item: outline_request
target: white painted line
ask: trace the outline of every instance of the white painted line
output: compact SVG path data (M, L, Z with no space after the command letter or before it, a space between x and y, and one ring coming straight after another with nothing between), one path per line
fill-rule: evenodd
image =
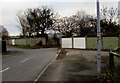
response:
M22 63L32 58L33 57L28 57L30 58L27 58L21 61L21 63Z
M11 68L8 67L0 71L0 73L5 71Z
M44 72L53 62L57 57L61 51L61 48L57 53L54 59L47 65L37 77L34 81L34 83L36 83L41 76Z

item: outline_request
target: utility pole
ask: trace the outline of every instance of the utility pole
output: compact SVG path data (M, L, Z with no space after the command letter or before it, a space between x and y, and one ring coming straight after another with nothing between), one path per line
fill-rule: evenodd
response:
M97 65L98 77L101 73L101 34L100 21L100 11L99 0L97 0Z

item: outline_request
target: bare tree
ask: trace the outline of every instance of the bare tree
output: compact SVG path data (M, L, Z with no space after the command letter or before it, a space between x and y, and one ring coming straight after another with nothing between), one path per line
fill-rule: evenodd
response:
M4 40L8 39L9 34L7 30L4 26L0 25L0 35L2 38L2 40Z
M23 15L22 12L18 11L17 15L18 19L18 23L21 25L18 26L21 31L23 36L25 37L26 36L31 36L31 35L33 31L33 28L32 30L28 23L26 18L26 14L24 13Z
M60 32L61 33L66 37L70 37L73 36L74 33L76 36L85 36L87 34L86 29L91 26L93 26L92 23L94 23L89 21L93 18L93 17L87 14L83 11L79 11L74 15L69 17L65 17L56 19L56 23L55 24L56 26L54 28L55 30Z
M117 8L112 8L114 7L109 8L107 7L103 7L101 10L101 15L102 19L104 19L109 22L116 22L117 18Z
M101 20L101 24L103 36L118 36L120 33L120 29L118 25L117 24L117 8L112 8L114 7L109 8L107 7L103 7L101 10L101 15L102 19Z
M44 6L40 8L31 9L27 9L24 13L23 15L18 14L17 16L19 20L19 22L21 26L21 28L23 35L28 36L36 36L34 35L39 36L41 35L39 34L45 35L45 31L52 27L53 23L53 20L54 14L52 9L47 7L48 6Z
M75 18L76 26L76 32L78 35L79 36L85 36L86 34L85 29L88 27L90 27L90 21L92 17L89 15L84 12L86 11L79 11L75 14L77 15L72 16Z
M71 37L73 34L73 32L75 28L76 23L75 25L75 19L72 17L62 17L64 18L57 19L55 29L61 33L66 37Z

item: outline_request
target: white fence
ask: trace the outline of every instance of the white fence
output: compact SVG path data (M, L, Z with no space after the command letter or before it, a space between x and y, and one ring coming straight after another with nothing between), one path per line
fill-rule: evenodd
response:
M75 37L77 38L73 37L75 38L62 38L62 48L73 48L86 49L86 38L84 37Z

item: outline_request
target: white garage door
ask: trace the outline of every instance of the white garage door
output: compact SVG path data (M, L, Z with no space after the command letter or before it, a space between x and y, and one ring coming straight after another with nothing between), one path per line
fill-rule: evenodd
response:
M86 49L86 39L84 38L74 38L74 45L73 43L74 47L75 48Z
M62 38L62 48L72 48L72 38Z

